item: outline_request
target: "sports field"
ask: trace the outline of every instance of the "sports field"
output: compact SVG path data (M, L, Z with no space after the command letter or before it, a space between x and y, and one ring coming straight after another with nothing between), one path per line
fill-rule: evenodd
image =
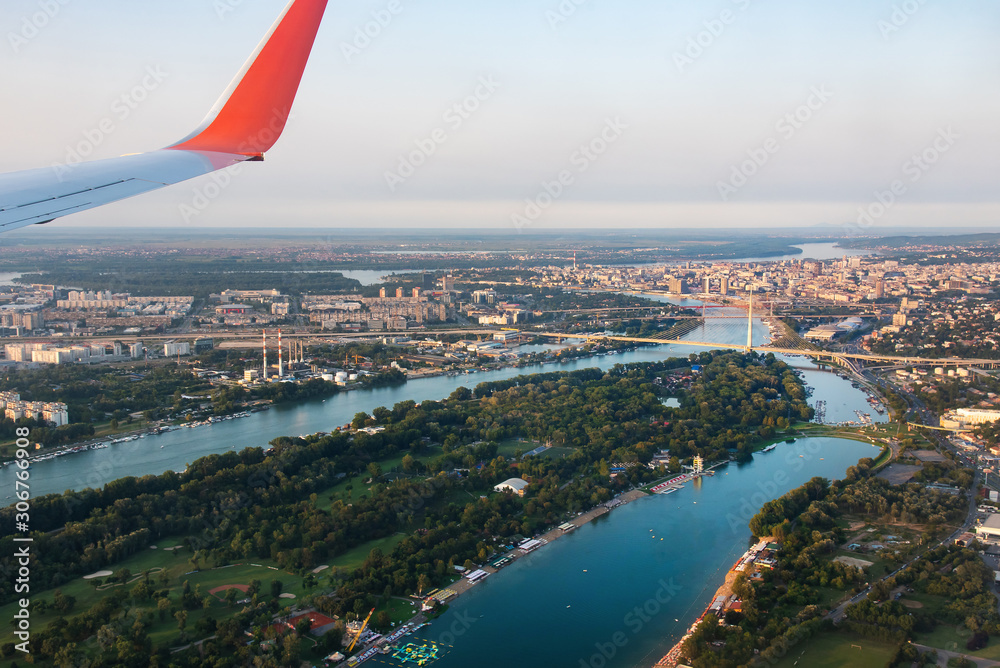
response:
M842 633L822 633L793 647L783 659L776 664L774 668L801 668L807 666L811 668L841 668L848 665L854 668L884 668L895 653L895 646L864 639L852 634Z

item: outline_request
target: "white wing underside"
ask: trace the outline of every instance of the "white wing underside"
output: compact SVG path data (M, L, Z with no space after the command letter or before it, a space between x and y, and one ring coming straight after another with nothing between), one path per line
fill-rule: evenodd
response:
M138 195L194 178L252 158L244 155L172 150L167 150L83 163L71 166L58 166L0 175L0 233L28 225L48 222L56 218Z

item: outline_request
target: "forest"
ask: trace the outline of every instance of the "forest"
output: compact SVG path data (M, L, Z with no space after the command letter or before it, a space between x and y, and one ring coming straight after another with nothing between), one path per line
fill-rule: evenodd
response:
M658 450L668 450L681 461L699 453L709 458L742 457L791 419L809 418L803 387L789 367L774 358L727 353L704 353L691 359L532 375L460 389L443 401L405 402L354 417L353 427L381 426L382 432L337 431L326 435L275 439L267 451L257 446L193 461L185 472L115 480L104 487L34 499L32 586L47 591L148 550L151 544L173 536L191 551L194 569L263 559L294 578L316 581L311 569L353 548L403 531L407 536L390 551L373 550L360 568L326 575L306 602L329 614L350 617L371 608L380 597L408 594L449 583L455 565L481 563L522 537L534 535L629 488L661 479L668 471L644 466ZM90 655L91 666L159 665L165 648L156 646L142 622L122 628L122 610L175 615L194 603L182 582L167 581L143 590L141 598L108 595L100 611L63 616L32 636L32 650L47 659L69 643L83 643L107 626L123 641ZM228 629L211 644L214 665L245 665L260 648L248 646L238 629L273 615L273 601L263 595L217 624ZM573 450L565 458L500 456L498 443L519 437ZM702 366L697 378L680 396L680 408L665 407L664 378L691 373L692 362ZM530 482L525 498L492 492L493 485L516 474ZM329 491L346 479L364 490L349 503ZM173 655L174 665L207 665L196 655ZM627 475L609 477L608 462L628 463ZM12 578L0 583L4 603L13 599ZM381 464L402 455L402 466L383 472ZM4 528L13 526L12 508L0 510ZM0 537L0 549L13 550L12 535ZM268 655L262 665L282 665L282 657Z
M848 632L895 647L894 665L908 665L917 658L908 643L914 632L932 632L938 624L958 624L988 635L1000 634L1000 616L991 589L992 573L973 550L947 545L932 548L895 577L874 584L870 595L846 607L846 619L837 627L826 615L825 592L834 591L833 601L865 590L871 577L860 568L832 559L835 552L847 539L845 517L862 518L868 523L924 527L920 544L932 544L946 525L960 523L968 508L968 498L914 484L895 486L872 475L872 459L864 459L848 470L844 479L833 483L818 477L764 505L749 523L756 537L770 537L780 542L778 563L756 580L739 573L732 590L742 601L741 612L728 611L723 618L708 614L683 646L687 662L695 668L734 668L755 662L773 666L795 646L820 633ZM923 612L901 606L890 593L898 587L907 587L918 595L928 594L950 600L945 609ZM875 557L895 566L902 565L908 557L885 548Z

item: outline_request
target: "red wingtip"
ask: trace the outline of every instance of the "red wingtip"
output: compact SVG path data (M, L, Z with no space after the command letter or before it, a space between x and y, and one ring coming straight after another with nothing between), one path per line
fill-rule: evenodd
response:
M200 128L187 138L167 148L181 150L204 151L260 156L272 147L282 133L327 4L329 0L292 0L254 55Z

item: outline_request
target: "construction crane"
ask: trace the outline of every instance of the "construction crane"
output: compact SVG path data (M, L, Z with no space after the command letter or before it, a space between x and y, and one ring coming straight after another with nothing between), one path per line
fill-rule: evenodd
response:
M375 608L372 608L368 615L365 619L360 629L348 649L348 655L352 651L355 645L362 636L368 624L370 619L375 611Z

